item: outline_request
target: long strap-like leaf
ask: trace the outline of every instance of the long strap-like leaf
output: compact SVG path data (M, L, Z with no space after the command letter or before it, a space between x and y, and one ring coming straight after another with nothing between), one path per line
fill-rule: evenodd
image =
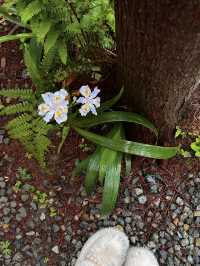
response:
M95 116L87 118L76 119L72 121L72 125L75 126L83 128L88 128L101 124L112 122L126 122L138 124L143 126L149 129L154 132L157 137L158 133L157 130L155 127L149 120L138 114L129 112L113 111L114 112L109 112L100 114L97 116Z
M119 151L130 154L147 157L149 158L162 159L168 159L175 156L177 154L178 148L176 147L164 147L146 144L135 142L123 140L113 140L109 138L103 137L99 135L95 134L79 128L74 128L80 135L98 145L100 145L114 150Z

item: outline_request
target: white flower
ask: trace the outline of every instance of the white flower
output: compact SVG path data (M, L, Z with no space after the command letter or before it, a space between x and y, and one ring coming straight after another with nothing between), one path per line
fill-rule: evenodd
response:
M44 121L48 123L54 116L54 118L58 124L60 124L67 120L68 108L68 106L69 102L67 98L68 94L66 90L62 89L61 90L54 93L48 92L44 94L42 94L42 97L44 101L44 103L40 104L38 107L38 114L43 117Z
M95 97L99 94L100 90L96 87L94 89L92 93L88 85L86 86L82 86L79 91L80 91L80 94L84 97L79 97L79 100L78 98L77 103L81 103L82 105L79 111L82 116L86 116L90 111L95 115L97 115L96 108L100 107L100 97Z

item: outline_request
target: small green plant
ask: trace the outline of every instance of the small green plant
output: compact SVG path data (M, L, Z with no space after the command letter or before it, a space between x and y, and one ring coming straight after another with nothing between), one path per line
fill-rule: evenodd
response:
M55 217L57 215L57 211L54 207L50 207L49 209L49 213L50 217Z
M7 240L3 240L5 241L0 241L0 252L5 256L10 256L12 252L11 247L11 242Z
M49 260L49 258L48 257L44 257L43 261L44 261L45 264L47 264Z
M194 142L192 142L190 146L191 146L191 149L195 152L195 156L198 157L200 157L200 136L196 138Z
M24 181L29 180L33 179L32 178L31 174L29 173L28 173L27 169L20 167L17 169L18 175L17 173L18 178L19 178Z
M186 135L186 131L185 133L179 126L176 126L175 138L182 137L186 137L187 133Z
M48 203L48 195L46 193L39 190L36 190L34 193L33 198L38 204L43 205L47 205Z
M181 137L184 138L188 138L188 139L190 142L190 147L189 145L190 151L186 150L180 146L179 149L179 154L184 157L186 158L188 157L192 157L193 153L195 157L200 157L200 136L197 136L193 134L190 132L186 132L183 130L178 126L176 128L175 138Z
M15 184L13 188L15 192L20 192L18 191L22 188L23 184L19 179Z

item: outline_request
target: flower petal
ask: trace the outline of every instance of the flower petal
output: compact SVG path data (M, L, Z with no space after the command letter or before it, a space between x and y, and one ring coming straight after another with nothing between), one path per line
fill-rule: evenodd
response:
M48 105L44 103L43 103L39 105L38 108L38 113L40 116L44 116L49 110L50 112L50 109Z
M56 116L54 117L56 122L59 124L61 124L63 122L67 121L68 117L67 113L62 113L62 115L58 116Z
M77 101L76 99L76 102L81 104L85 104L87 101L85 97L79 97Z
M97 115L96 109L94 105L91 103L89 104L91 112L95 115Z
M82 105L80 109L79 110L79 111L81 115L82 116L86 116L90 111L90 106L87 102L86 104Z
M95 97L97 98L93 99L92 103L98 108L99 106L100 108L100 97Z
M42 94L42 97L44 101L47 105L52 106L53 102L53 100L54 94L50 92L49 92Z
M87 84L86 86L82 86L79 90L81 94L82 95L87 98L91 95L91 91L89 86Z
M95 87L92 93L91 93L89 98L92 99L93 99L99 94L100 90L99 91L98 87Z
M43 119L45 119L43 120L47 123L53 118L54 114L54 112L52 111L48 112L47 112Z

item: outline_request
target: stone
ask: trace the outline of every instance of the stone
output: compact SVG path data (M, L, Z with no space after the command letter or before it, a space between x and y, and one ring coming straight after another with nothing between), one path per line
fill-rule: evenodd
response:
M12 208L16 208L17 204L15 201L11 201L10 204L11 209Z
M195 241L195 243L197 247L200 247L200 238L197 238Z
M135 190L135 194L138 196L142 194L143 194L143 189L139 188L136 188Z
M3 209L3 214L6 215L8 215L10 213L10 209L6 207Z
M23 207L21 207L21 209L20 207L18 211L22 218L25 218L27 215L26 209Z
M181 206L185 205L184 204L184 202L182 198L178 197L176 199L176 203Z
M35 234L35 232L34 231L30 231L25 234L28 236L34 236Z
M43 221L47 218L46 217L45 213L42 212L40 216L40 220Z
M6 66L6 59L7 58L3 57L1 59L0 65L3 70Z
M6 187L6 183L2 181L0 183L0 188L2 188L2 189Z
M13 261L20 262L23 260L23 255L19 252L18 252L14 255L13 260Z
M21 197L21 199L24 203L25 202L29 199L29 195L25 194L24 193Z
M60 231L60 229L58 225L54 224L53 225L53 232L56 233Z
M52 250L54 253L59 254L59 247L57 245L53 247Z
M200 210L196 210L198 211L194 211L194 217L200 217Z
M139 197L138 200L140 204L145 204L147 201L147 197L143 195Z

